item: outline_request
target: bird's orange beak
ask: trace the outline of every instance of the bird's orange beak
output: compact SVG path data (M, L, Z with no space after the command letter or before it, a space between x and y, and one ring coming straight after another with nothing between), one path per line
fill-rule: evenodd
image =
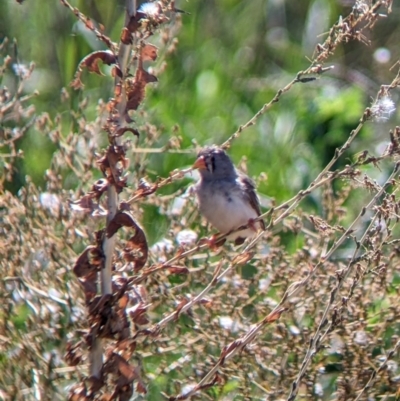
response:
M204 156L200 156L195 162L192 167L194 169L205 169L207 168L206 165Z

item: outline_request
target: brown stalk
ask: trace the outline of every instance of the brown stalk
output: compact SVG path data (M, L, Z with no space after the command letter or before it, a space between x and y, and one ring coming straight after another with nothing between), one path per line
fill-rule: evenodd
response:
M118 63L122 73L122 77L116 76L115 81L115 87L120 86L122 91L119 104L117 105L118 117L118 125L120 128L124 124L123 119L126 106L126 92L123 83L126 76L129 58L132 48L132 44L125 44L120 41L118 56ZM101 271L101 295L112 294L112 264L116 240L116 234L111 237L105 236L103 241L104 265ZM96 337L90 352L90 369L91 375L98 378L100 377L103 364L103 350L101 338ZM107 189L107 226L116 214L118 210L118 206L119 202L117 190L115 185L109 185ZM130 17L134 16L136 11L136 0L126 0L126 8L125 27L129 23ZM115 138L116 145L121 145L122 137Z

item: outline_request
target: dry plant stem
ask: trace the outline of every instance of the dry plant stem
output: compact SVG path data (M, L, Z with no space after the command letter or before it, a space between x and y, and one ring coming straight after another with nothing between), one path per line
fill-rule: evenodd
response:
M385 0L380 0L370 7L368 11L359 15L356 17L354 13L354 7L350 14L345 19L341 18L339 22L332 27L325 42L318 46L321 50L319 54L313 58L310 65L306 70L298 72L296 78L294 79L283 88L279 89L271 101L263 105L261 109L246 123L238 128L236 132L231 135L221 146L224 148L229 148L232 141L237 138L243 131L251 126L255 125L259 117L269 110L273 104L279 101L281 96L292 88L295 83L306 83L314 79L311 78L303 78L304 76L314 74L318 76L334 67L322 68L323 64L329 56L333 54L339 44L351 40L358 40L362 41L362 32L368 28L372 28L376 21L376 13L380 7L386 7L388 13L391 13L391 1ZM364 26L359 27L361 23L365 23Z
M115 44L112 42L106 37L92 24L90 24L90 28L99 40L106 44L112 52L113 51L115 50ZM81 22L87 26L88 20L78 9L79 8L74 7L66 0L60 0L61 3L66 7L70 9Z
M221 263L218 265L211 281L198 295L178 310L174 311L174 312L167 316L159 322L157 324L155 327L155 331L157 331L171 321L176 319L179 315L179 314L183 313L199 302L209 291L218 281L219 276L217 275L220 271L222 264L222 260ZM224 273L230 270L230 265Z
M324 178L331 168L351 145L354 140L371 116L370 108L366 108L357 127L351 131L349 136L345 143L341 147L336 149L334 156L332 159L306 189L301 191L293 197L275 208L274 211L285 209L285 213L280 216L273 224L275 224L290 214L291 210L297 207L301 200L313 190L327 182L332 180L337 177L340 173L331 173L336 175ZM279 101L279 97L284 93L290 90L295 83L300 81L301 76L312 73L314 67L309 67L306 71L298 73L296 78L283 88L278 91L273 99L267 104L265 104L259 112L245 124L226 141L220 146L227 149L230 145L230 142L234 139L246 128L256 123L257 119L275 103ZM157 183L157 189L169 184L175 180L183 178L185 174L189 173L193 169L190 168L172 173L168 178L164 179ZM390 85L382 85L377 95L377 99L384 94L388 94L393 89L397 88L400 84L400 69ZM126 202L131 203L143 196L141 195L134 195ZM259 218L266 217L269 212L262 214Z
M352 169L348 167L341 171L332 172L330 176L323 178L320 173L318 178L316 179L304 190L299 191L294 197L278 206L274 208L274 212L283 209L285 209L283 213L279 215L276 219L272 221L267 228L267 230L270 229L291 214L291 213L299 204L302 200L314 190L324 185L345 174ZM270 212L268 212L261 215L260 218L265 217Z
M180 400L186 399L209 384L209 382L226 360L231 358L248 344L252 342L260 330L276 316L284 312L284 304L291 298L298 294L302 288L306 285L322 265L339 247L350 234L368 209L373 206L391 183L398 171L400 164L396 164L394 170L386 182L368 204L362 210L346 231L335 243L331 248L312 269L309 274L304 280L292 284L285 293L278 305L270 312L268 316L255 326L250 329L245 335L235 341L229 352L225 353L221 353L220 359L195 387L191 391L177 397ZM319 333L326 323L326 317L334 303L336 296L345 280L351 272L358 252L368 233L372 227L377 215L372 220L368 228L361 239L357 244L356 249L341 280L338 284L332 291L330 301L325 310L319 326L311 342L297 379L293 384L288 400L294 400L297 394L298 384L303 376L310 361L315 352L315 348L321 341L327 333L317 340ZM181 313L186 311L199 301L212 287L216 283L232 270L235 264L231 263L223 272L213 279L211 283L197 296L192 300L186 304L178 311L176 311L165 318L156 326L157 331L163 326L174 319ZM260 232L256 238L240 253L243 254L253 247L264 232Z
M350 274L354 265L354 261L376 217L372 221L369 227L365 232L361 239L357 243L354 253L344 272L343 272L337 285L331 292L330 300L324 311L319 325L310 342L309 347L303 360L302 366L295 381L293 382L291 390L287 400L292 401L296 398L298 391L300 382L306 371L310 363L312 358L316 352L321 340L320 334L322 329L327 324L327 316L334 303L338 293L346 279ZM314 272L317 267L321 266L334 252L351 232L353 227L358 223L361 218L370 207L376 203L379 198L386 190L398 172L400 163L397 163L392 173L380 190L366 206L361 211L355 220L342 236L338 239L328 252L321 259L313 269ZM295 287L290 295L298 291L299 287ZM310 276L308 275L307 280L308 281Z
M154 184L153 184L155 188L155 191L160 188L171 183L175 180L179 179L183 179L184 175L194 170L191 168L187 168L189 169L179 170L175 172L171 173L170 172L170 176ZM131 203L145 196L147 196L140 193L134 195L126 201L128 202L126 203Z
M164 147L160 147L162 148L137 148L135 149L135 153L147 153L145 154L152 153L161 153L180 154L193 154L195 150L187 149L167 149Z
M199 250L208 248L209 244L205 243L196 246L182 253L176 255L161 265L143 272L143 274L130 280L132 284L137 284L143 281L149 275L164 268L199 251ZM315 182L299 194L293 200L297 199L295 206L287 210L269 225L270 228L275 225L284 218L297 206L301 199L319 187L346 173L352 167L348 167L343 170L323 179L317 185ZM213 286L209 284L201 293L179 310L179 312L175 311L166 317L151 329L149 330L154 333L169 322L175 319L177 315L184 312L193 306L205 296ZM270 313L273 314L283 306L284 302L298 293L301 289L313 276L322 263L321 261L320 264L316 265L307 277L303 281L295 283L289 287L278 306ZM354 227L362 216L361 213L356 220L351 225L330 250L328 254L324 255L323 260L326 260L341 244L352 231ZM242 255L251 250L265 233L261 231L242 251L238 256ZM230 264L217 278L217 283L236 265ZM270 211L262 215L265 216L271 213ZM373 202L379 194L371 201ZM268 232L268 227L266 231Z
M338 160L349 147L359 133L370 116L370 109L366 108L357 127L351 131L349 137L341 147L336 149L334 156L331 160L305 190L302 190L292 198L275 208L274 211L282 209L287 209L278 218L270 224L274 225L289 215L291 211L297 207L301 200L313 190L345 173L346 169L341 173L337 172L332 172L332 176L325 178L323 177L328 173L330 169ZM396 88L399 84L399 77L400 71L398 73L390 85L382 85L378 93L388 92L392 89ZM262 214L260 218L264 217L267 214Z
M109 238L105 236L103 241L104 265L101 271L101 289L102 295L112 294L112 264L115 247L116 235ZM129 58L132 47L131 45L125 45L121 42L119 47L118 62L123 75L122 79L116 76L115 85L121 85L122 89L121 96L121 100L117 107L119 118L119 125L123 125L123 117L126 104L126 95L123 86L124 78L126 77ZM90 357L91 375L99 378L101 375L101 371L103 363L103 349L101 339L96 337L91 348ZM116 214L118 210L118 195L115 185L109 185L107 191L107 226ZM133 16L136 10L136 0L126 0L126 11L125 26L127 25L131 16ZM121 138L115 138L116 144L120 146Z
M65 300L59 297L55 296L50 296L49 293L38 288L29 283L25 278L17 276L18 277L7 277L3 278L4 282L11 281L17 281L21 283L27 288L31 290L41 297L48 299L50 299L58 303L63 305L68 306L68 302Z
M243 131L251 126L255 125L258 118L262 115L268 110L269 110L274 103L278 102L282 94L290 90L295 83L299 81L297 77L294 79L283 88L278 90L273 99L269 102L263 105L261 109L247 122L239 127L237 131L230 136L221 146L223 148L229 148L231 143L234 139L238 138L242 131ZM301 71L298 75L303 74Z
M105 264L102 270L102 294L109 294L112 292L111 279L111 274L112 260L114 252L116 235L110 238L105 237L103 244L103 248L105 259ZM119 47L118 60L121 70L123 74L123 78L116 77L115 85L123 85L123 81L127 73L127 67L132 46L133 45L125 45L121 42ZM108 209L107 224L112 220L117 212L118 206L118 196L115 185L109 185L107 193L107 205ZM121 100L117 106L119 117L119 126L123 125L123 115L126 105L126 94L124 89L122 87ZM127 25L131 16L135 13L135 0L127 0L126 6L127 12L125 25ZM121 145L121 138L115 138L116 145Z
M365 386L360 392L358 396L353 400L355 401L359 401L364 393L366 391L371 388L378 374L383 371L386 366L388 362L396 353L399 350L400 346L400 340L398 340L395 345L394 348L390 351L385 359L378 369L374 370L370 377L370 378Z
M239 352L243 350L245 346L253 341L257 334L266 324L271 323L268 319L281 314L285 309L276 307L266 318L251 329L241 338L230 344L229 347L232 348L229 352L225 353L225 350L222 352L218 361L208 373L204 376L202 380L188 392L175 398L177 400L182 400L187 399L196 393L203 388L208 387L214 383L210 380L217 372L220 366L224 364L226 360L231 358Z
M314 189L320 186L325 182L333 180L337 175L325 177L333 165L349 147L351 143L359 132L367 118L368 114L364 113L359 125L350 135L348 140L336 153L332 160L306 190L299 192L288 209L283 212L271 225L275 224L290 214L292 210L296 208L301 200ZM259 117L263 114L275 103L279 101L280 96L290 90L296 82L308 82L300 79L304 75L324 73L320 66L316 66L316 61L322 61L321 57L313 61L311 65L306 71L298 73L296 78L283 88L279 90L271 101L267 103L244 125L239 128L222 146L229 147L231 141L238 136L245 129L255 124ZM111 269L115 243L114 238L104 238L103 249L105 256L105 267L102 271L102 294L111 293ZM234 267L232 262L227 269L216 278L197 296L181 308L160 321L156 328L161 327L175 318L178 314L187 310L195 304L210 290L214 283L220 279ZM246 334L241 341L241 346L235 348L227 355L220 359L217 365L201 381L197 389L215 373L226 358L234 355L239 348L252 341L259 330L263 327L264 323L260 324ZM118 196L114 186L110 186L107 194L108 212L107 224L113 218L117 211L118 205ZM322 259L307 279L295 284L288 289L281 302L270 314L276 313L279 307L302 288L325 259ZM99 376L102 364L102 353L101 344L97 343L93 345L92 374ZM118 58L121 70L125 74L131 47L121 44ZM347 236L344 234L323 258L328 258L340 245ZM161 187L182 175L179 171L157 185ZM134 13L134 1L127 1L127 7L128 13L127 18ZM125 94L122 87L122 100L118 105L121 117L125 104ZM255 245L263 234L259 234L256 239L246 247L242 254ZM192 250L171 259L180 259L194 252ZM350 232L359 219L355 220L346 233ZM340 37L335 41L335 45L344 39ZM135 195L130 201L136 199Z

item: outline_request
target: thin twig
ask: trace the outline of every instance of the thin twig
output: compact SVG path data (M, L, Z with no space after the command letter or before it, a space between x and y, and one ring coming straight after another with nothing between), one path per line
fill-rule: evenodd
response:
M388 353L385 359L379 367L379 368L373 371L367 383L354 400L355 401L359 401L364 393L366 391L371 388L378 374L382 372L391 358L396 354L400 347L400 340L398 340L395 345L393 349Z
M301 368L296 378L293 383L287 400L292 401L295 399L300 386L300 382L305 373L307 368L321 341L320 332L327 322L327 316L334 303L337 295L343 284L352 271L353 263L359 251L361 246L365 240L368 230L367 230L357 244L353 255L346 269L342 274L340 279L330 296L330 301L324 311L319 324L311 340L305 356L303 360ZM318 266L319 268L338 248L353 230L355 226L365 214L366 211L371 208L385 192L388 186L392 184L392 181L398 172L400 164L397 163L393 171L381 189L361 211L357 217L346 231L335 243L327 253L321 259L314 268L314 272Z

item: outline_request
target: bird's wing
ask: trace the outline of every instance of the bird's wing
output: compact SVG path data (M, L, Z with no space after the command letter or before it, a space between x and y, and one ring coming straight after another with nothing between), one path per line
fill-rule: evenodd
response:
M255 189L255 185L252 179L245 175L241 173L239 175L239 179L243 186L245 191L244 191L247 198L251 206L256 212L258 216L261 215L260 203L257 195ZM265 222L262 220L260 220L260 223L263 230L265 230Z

